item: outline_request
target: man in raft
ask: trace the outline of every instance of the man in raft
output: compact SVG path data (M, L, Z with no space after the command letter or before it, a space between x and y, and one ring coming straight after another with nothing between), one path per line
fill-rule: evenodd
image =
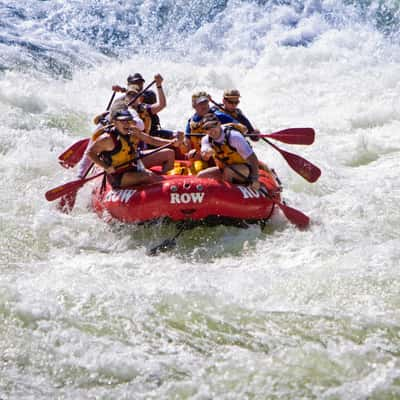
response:
M121 188L133 185L161 181L162 177L147 169L153 166L162 165L162 173L165 173L174 167L174 149L163 149L143 158L144 170L134 160L139 154L138 144L142 141L154 146L162 146L168 144L176 147L180 145L183 139L183 135L173 140L168 140L152 137L143 132L136 127L131 113L125 108L114 108L111 113L110 118L113 126L93 143L88 150L88 157L97 165L105 170L107 178L113 188ZM141 155L144 155L150 151L144 151Z
M225 89L223 95L222 104L213 103L217 106L212 107L210 111L215 112L219 110L232 117L236 121L245 127L246 127L246 134L251 135L250 139L254 141L258 141L259 139L258 135L260 132L256 128L255 130L248 118L244 114L241 109L238 108L238 104L240 103L240 98L241 96L239 90L235 89Z
M231 126L222 126L216 114L210 113L204 116L202 120L204 130L206 134L201 141L201 158L207 161L210 157L214 157L217 166L205 169L199 172L198 176L223 180L233 183L250 183L252 189L259 190L260 186L258 170L258 160L252 148L240 132L236 130Z
M159 73L154 76L155 85L156 83L157 94L151 90L146 90L137 102L135 102L135 108L139 114L144 123L144 129L147 134L164 138L169 139L173 138L174 131L171 130L161 129L160 120L158 114L166 107L167 103L164 91L162 85L164 79ZM141 74L136 73L127 77L127 88L116 85L112 87L113 90L119 92L126 93L126 95L135 91L137 93L142 92L143 88L144 80Z
M209 94L204 91L200 91L192 94L192 106L196 112L189 119L186 126L184 144L181 148L181 150L193 163L191 170L195 174L211 165L215 165L211 158L208 163L200 157L200 145L202 137L205 135L202 124L202 120L205 115L212 112L209 105L210 98ZM228 115L218 110L215 113L222 124L230 123L234 122L234 119Z
M92 167L92 162L88 155L88 150L93 142L102 134L109 128L110 123L110 119L109 110L99 115L94 118L94 123L96 124L96 128L92 135L88 146L83 157L78 166L78 178L84 178ZM130 102L138 92L137 91L136 86L133 88L129 88L125 91L125 95L116 100L113 105L112 109L124 107ZM129 107L128 109L132 116L132 118L135 123L135 127L140 130L144 130L144 124L137 112L133 107Z

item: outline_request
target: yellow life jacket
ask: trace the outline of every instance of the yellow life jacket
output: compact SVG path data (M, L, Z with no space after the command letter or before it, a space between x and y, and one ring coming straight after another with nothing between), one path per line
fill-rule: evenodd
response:
M189 167L184 163L182 163L178 161L174 161L174 168L167 172L167 175L191 175L191 172Z
M202 160L197 160L193 162L191 167L190 168L191 174L193 175L197 175L197 173L209 167L209 162Z
M201 121L197 122L193 121L192 117L190 120L190 134L198 134L202 136L191 136L190 139L192 149L197 149L195 150L199 152L201 148L201 140L203 136L205 136L203 125Z
M218 143L209 136L209 142L211 146L214 151L214 157L216 161L217 166L221 168L226 165L239 164L245 164L246 160L239 154L235 147L232 146L229 141L232 129L232 127L224 127L223 131L225 135L223 143Z
M109 151L104 151L99 155L108 165L117 168L123 165L127 164L134 159L137 154L137 148L139 143L139 139L132 135L123 135L114 129L109 133L114 142L115 146L113 150Z
M142 120L144 124L144 131L147 135L151 133L152 123L152 117L149 110L148 109L146 104L143 103L138 106L137 111L139 116Z
M97 140L102 134L106 132L108 133L111 131L112 127L113 126L109 124L101 127L95 130L93 134L92 135L91 139L93 142Z

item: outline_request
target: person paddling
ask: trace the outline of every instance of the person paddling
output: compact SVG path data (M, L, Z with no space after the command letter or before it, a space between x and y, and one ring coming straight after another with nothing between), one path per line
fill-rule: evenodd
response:
M132 114L125 108L114 108L111 113L111 121L113 126L93 143L88 150L88 157L98 166L104 169L108 180L113 188L121 188L137 184L150 183L162 180L162 177L147 169L153 166L162 165L162 174L173 168L174 164L174 149L164 149L148 156L143 159L144 171L133 161L139 152L138 145L140 141L156 146L162 146L169 143L174 146L179 146L183 138L181 137L170 141L149 136L138 129L133 122Z
M169 139L173 138L174 131L161 128L160 120L158 114L161 111L166 107L167 103L164 91L162 85L164 79L160 74L156 74L154 78L157 90L157 94L151 90L144 91L143 95L138 102L135 103L135 108L144 122L145 126L144 130L148 135ZM112 87L113 90L118 92L127 93L129 89L136 90L139 94L143 89L144 80L141 74L136 73L127 77L127 88L116 85Z
M237 107L240 102L240 98L241 96L239 90L235 89L226 89L223 94L222 104L214 103L216 105L210 109L214 112L219 110L229 115L233 118L239 123L243 125L247 128L247 134L252 135L250 138L253 141L258 141L260 137L256 136L261 132L257 129L254 129L251 123L241 110Z
M95 117L94 121L97 126L93 133L87 148L78 166L78 177L81 178L85 177L92 166L92 162L88 155L88 150L93 142L107 130L110 124L110 120L109 111L107 111ZM136 86L129 85L127 90L124 96L121 97L114 102L110 110L127 107L130 102L138 93ZM136 128L140 130L144 130L144 124L134 107L130 106L128 110L131 114Z
M127 86L131 85L135 85L136 86L138 91L142 91L145 81L143 77L140 73L135 73L133 74L128 76L127 79ZM127 89L121 86L117 85L112 85L112 90L117 92L121 92L123 93L127 91Z
M192 173L196 174L196 173L210 165L214 165L211 158L207 163L206 161L201 159L200 153L201 141L202 136L205 134L202 124L202 120L205 115L212 112L210 108L210 95L204 91L194 92L192 96L192 107L194 108L195 112L189 119L186 126L184 144L181 148L181 150L186 156L189 159L193 162L192 169ZM226 114L219 111L217 116L219 121L224 124L234 122L233 118Z
M252 148L240 132L229 126L221 126L221 123L215 114L209 113L204 116L202 120L203 128L207 135L202 138L201 143L201 156L205 161L214 156L217 166L205 169L199 172L198 176L223 180L233 183L250 183L251 187L256 190L260 189L258 169L258 159Z

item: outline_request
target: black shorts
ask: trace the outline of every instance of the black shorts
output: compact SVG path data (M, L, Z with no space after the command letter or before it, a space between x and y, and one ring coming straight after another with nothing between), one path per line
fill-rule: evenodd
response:
M107 179L113 189L118 189L121 187L121 183L123 175L128 172L138 172L137 166L131 166L127 168L124 171L112 174L107 174Z
M235 184L239 184L248 183L249 179L249 178L251 171L250 165L246 164L243 164L248 168L248 172L246 176L244 177L239 179L235 178L232 179L232 183ZM234 167L231 169L238 175L239 175L238 172L235 171ZM243 175L245 175L244 173Z

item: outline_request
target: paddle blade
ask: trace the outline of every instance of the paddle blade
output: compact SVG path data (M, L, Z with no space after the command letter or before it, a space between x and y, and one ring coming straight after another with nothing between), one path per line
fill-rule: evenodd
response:
M58 158L61 165L65 168L73 168L82 158L90 140L90 139L86 138L78 141L71 146L61 154Z
M153 256L157 255L161 252L165 252L170 250L176 247L176 242L175 238L171 239L167 239L165 240L160 244L151 248L148 252L148 255Z
M277 204L284 214L288 220L299 228L302 229L306 228L308 226L310 222L310 218L304 214L300 211L286 205L282 203L275 201L273 203Z
M303 145L309 145L313 143L315 138L315 132L313 128L291 128L283 130L277 132L266 135L259 135L261 136L271 138L288 144Z
M76 191L85 184L86 180L84 179L80 179L78 180L66 183L50 190L45 193L45 196L48 201L52 201Z
M75 180L64 184L50 190L45 193L45 196L48 201L52 201L57 199L68 194L75 192L81 188L85 183L98 177L105 174L103 173L105 172L101 172L88 178Z
M307 160L295 154L287 152L281 149L279 150L290 166L294 170L305 179L309 182L312 183L318 180L321 174L321 170L316 166Z
M321 170L316 166L307 160L297 155L283 150L272 143L268 139L263 138L264 141L270 145L279 152L285 159L291 168L308 181L312 183L318 180L321 174Z

